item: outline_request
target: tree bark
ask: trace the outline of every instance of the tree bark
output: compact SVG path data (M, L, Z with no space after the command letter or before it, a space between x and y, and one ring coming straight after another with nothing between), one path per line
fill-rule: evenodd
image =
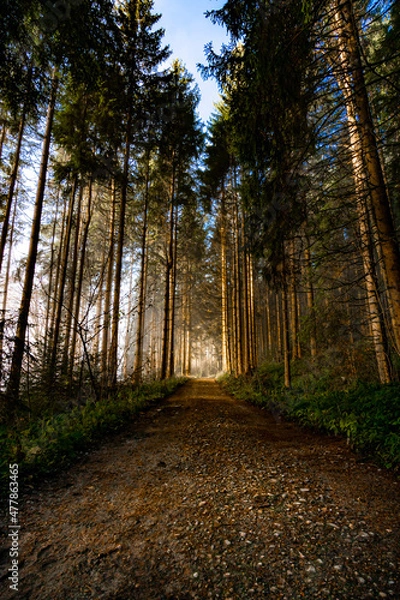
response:
M9 240L9 246L4 281L4 287L1 312L0 317L0 379L2 375L3 363L4 335L6 324L6 319L8 296L11 267L12 250L14 237L14 231L16 215L16 203L14 203L13 213L10 230Z
M114 179L113 178L110 191L112 207L110 215L109 234L109 243L108 241L109 250L107 260L107 270L106 285L104 301L104 308L103 331L101 349L101 371L102 389L106 390L111 383L110 373L109 350L109 343L111 315L111 301L113 284L114 266L114 256L115 244L114 239L115 235L116 215L116 188Z
M73 321L74 321L72 330L69 357L69 365L68 374L70 382L72 382L78 333L81 331L80 322L80 315L83 287L84 274L87 249L87 244L89 233L89 229L92 217L92 200L93 184L91 178L88 185L86 215L81 240L79 268L75 293L75 303ZM89 360L89 355L85 353L87 360ZM89 363L87 368L91 369L91 365Z
M232 367L229 354L228 323L228 284L227 261L227 231L226 216L225 193L224 186L221 195L220 218L221 258L221 319L222 341L222 368L223 372L231 373Z
M11 173L9 189L7 197L5 212L2 226L2 230L0 240L0 272L1 272L8 233L16 185L18 176L22 143L25 129L26 119L26 112L24 107L20 120L13 168Z
M59 278L57 294L55 319L54 317L51 345L51 352L49 370L51 380L55 375L58 346L61 328L62 313L64 306L64 299L70 248L73 224L73 215L74 211L76 194L78 183L78 176L75 175L73 182L68 211L65 235L64 243L62 249L60 264Z
M244 373L243 353L243 322L242 299L242 286L241 275L240 252L240 227L239 214L238 199L236 196L233 208L233 240L234 246L233 250L234 258L234 267L233 271L235 304L235 325L236 333L235 337L236 341L236 357L235 374L240 375Z
M174 218L175 178L175 171L173 170L171 189L171 196L169 212L169 234L167 244L166 260L165 281L164 307L163 334L161 364L161 380L167 379L170 364L171 332L171 322L170 324L171 312L172 274L173 269L174 239Z
M284 374L284 384L286 388L291 388L291 368L290 357L291 353L290 348L290 335L289 312L287 281L287 274L285 270L285 265L284 263L282 274L283 279L282 286L282 325L283 333L282 332L283 341Z
M314 287L312 277L312 269L311 254L309 241L308 239L304 252L306 267L306 281L307 291L306 295L307 299L308 316L310 321L310 352L311 358L316 358L317 354L317 333L315 313L315 308Z
M5 143L7 131L7 124L5 119L4 119L1 124L0 146L0 163L2 160L3 152L3 148Z
M66 312L64 338L64 346L62 372L66 375L68 375L68 367L70 360L71 344L71 340L73 328L74 306L75 294L76 294L77 274L79 246L81 235L81 221L83 198L84 190L83 183L80 187L78 201L75 223L75 230L74 243L72 248L71 265L71 269L69 275L69 286L68 295L66 301Z
M346 103L350 105L356 120L358 133L363 155L363 179L368 190L376 224L377 231L382 250L383 266L388 285L388 294L390 302L393 334L396 352L400 354L400 253L395 231L389 200L379 155L375 132L365 80L360 50L359 30L353 10L353 0L334 0L335 24L339 39L339 47L341 66L341 75L348 83L352 98L346 98Z
M48 107L46 121L46 125L42 149L42 155L32 225L28 258L26 267L24 284L21 299L13 354L9 380L7 385L6 396L10 404L18 404L19 398L22 366L28 322L38 250L41 221L49 158L52 129L54 117L55 104L58 87L58 78L54 74Z
M139 286L138 309L136 341L136 352L133 373L133 383L137 385L142 382L143 374L143 350L144 332L145 310L145 304L147 283L148 265L147 243L148 221L149 196L150 182L150 153L148 153L146 167L146 175L143 214L143 224L141 240L141 250L140 273Z
M130 156L131 150L132 116L132 107L130 106L128 111L127 124L125 139L125 145L123 175L122 179L118 234L114 282L114 293L112 317L112 329L110 355L111 384L114 388L117 382L118 370L119 325L122 270L125 235L125 220L126 214Z

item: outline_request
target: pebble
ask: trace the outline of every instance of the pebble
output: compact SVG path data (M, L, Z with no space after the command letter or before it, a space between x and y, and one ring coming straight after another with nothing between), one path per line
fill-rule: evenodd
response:
M306 572L310 573L314 573L316 572L316 568L312 565L310 565L306 568Z

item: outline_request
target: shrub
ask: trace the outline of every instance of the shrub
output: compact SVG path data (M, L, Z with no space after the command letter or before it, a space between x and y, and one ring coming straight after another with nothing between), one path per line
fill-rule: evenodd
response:
M328 371L323 369L320 377L312 370L304 372L304 361L293 364L293 388L287 391L283 386L283 372L281 366L275 364L263 365L252 378L236 378L226 375L220 382L234 396L268 408L275 414L278 411L306 426L310 426L335 435L343 435L354 449L375 457L380 463L389 468L400 468L400 384L396 383L385 385L362 382L353 382L344 390L344 381L331 388Z
M55 472L71 463L79 453L109 432L114 432L122 428L135 414L173 392L185 379L172 379L161 382L157 381L145 384L135 389L129 386L122 387L116 394L97 402L91 402L82 407L76 407L69 412L45 417L35 420L27 426L14 430L1 425L0 432L0 444L2 448L0 467L0 484L3 488L7 483L9 463L19 463L20 472L32 477Z

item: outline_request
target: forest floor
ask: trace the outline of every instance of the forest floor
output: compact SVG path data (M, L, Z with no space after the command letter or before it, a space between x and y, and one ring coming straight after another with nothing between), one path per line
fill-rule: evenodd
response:
M26 483L21 509L19 592L8 590L7 574L2 569L0 595L3 600L77 600L90 598L98 600L271 599L335 599L400 598L400 485L394 476L362 460L347 447L345 441L304 430L261 409L228 397L213 380L191 380L171 397L138 416L122 433L111 436L66 472L29 490ZM7 548L2 547L1 563L7 562Z

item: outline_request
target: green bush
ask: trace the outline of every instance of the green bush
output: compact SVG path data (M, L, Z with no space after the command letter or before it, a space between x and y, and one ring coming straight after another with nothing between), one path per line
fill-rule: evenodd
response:
M163 382L155 381L134 389L129 386L123 387L114 395L97 402L91 402L82 407L76 407L69 412L45 417L34 421L27 426L21 426L16 431L1 425L0 432L0 445L2 449L0 461L0 487L6 486L8 475L8 464L18 463L21 472L30 477L52 473L71 463L79 453L101 438L107 433L119 430L128 422L131 417L152 403L169 395L186 380L174 378Z
M278 411L306 426L310 426L332 434L345 436L353 448L374 457L386 467L398 469L400 465L400 384L396 383L385 385L361 382L351 382L347 389L339 389L344 386L339 383L334 390L330 385L328 373L324 369L319 378L314 371L304 372L304 363L298 362L293 365L293 386L291 390L286 390L283 385L283 371L281 366L275 364L263 365L252 378L236 378L228 375L221 379L221 384L235 397L266 407L274 412Z

